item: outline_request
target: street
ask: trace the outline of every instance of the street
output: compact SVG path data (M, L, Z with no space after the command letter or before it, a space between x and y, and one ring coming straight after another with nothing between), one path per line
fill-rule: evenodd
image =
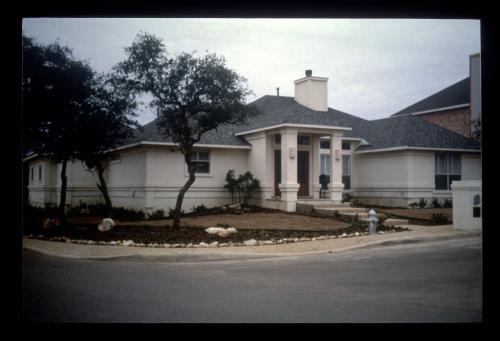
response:
M390 246L308 256L252 260L187 263L171 263L135 260L118 260L104 261L58 258L23 250L23 317L25 321L50 322L149 322L153 323L176 322L335 322L480 322L482 318L482 276L481 241L478 237L437 242Z

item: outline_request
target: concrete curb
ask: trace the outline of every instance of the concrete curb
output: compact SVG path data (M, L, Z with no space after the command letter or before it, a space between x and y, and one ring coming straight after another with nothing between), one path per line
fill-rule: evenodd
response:
M131 254L129 248L125 249L114 249L124 247L103 246L73 245L73 251L76 247L83 251L87 247L98 247L100 251L114 251L119 254L105 254L97 255L73 254L52 248L47 243L59 243L55 242L45 241L39 245L27 245L23 242L23 248L47 255L61 257L86 260L119 260L152 261L170 262L174 263L181 262L231 261L232 260L252 260L313 255L328 253L334 253L366 248L370 248L436 241L442 241L456 239L480 237L482 232L476 231L464 231L466 232L438 234L423 234L415 236L400 237L396 235L387 240L382 240L368 241L358 244L339 247L332 243L326 245L320 250L296 252L258 252L259 246L235 248L234 252L228 251L222 251L215 249L194 249L199 251L179 249L152 249L160 251L153 251L149 248L134 247ZM315 243L313 241L304 243Z

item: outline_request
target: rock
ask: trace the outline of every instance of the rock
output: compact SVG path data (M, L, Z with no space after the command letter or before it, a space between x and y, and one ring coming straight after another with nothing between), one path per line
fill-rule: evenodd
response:
M236 229L231 227L226 229L227 228L219 227L209 227L211 228L207 228L205 231L210 234L215 234L221 237L227 237L231 234L237 233L237 231Z
M115 241L111 241L109 244L113 246L116 246L117 244L117 242Z
M121 245L126 246L131 246L135 243L131 240L128 240L121 243L123 244Z
M193 248L193 243L190 243L186 245L186 248Z
M377 232L380 234L384 234L386 232L382 231Z
M341 238L344 238L348 236L347 233L343 233L341 236Z
M180 246L180 244L178 243L173 243L175 244L171 244L171 248L179 248Z
M198 245L200 246L198 247L208 247L208 244L204 242L200 242Z
M360 234L357 232L355 232L355 236L359 236Z
M243 242L245 244L243 245L250 246L254 246L258 245L258 242L254 239L249 239L251 240L247 240Z
M264 245L274 245L274 242L270 240L267 240L259 242L259 244Z
M90 240L86 242L88 243L87 244L91 245L95 245L98 243L96 241Z
M227 247L231 246L227 243L223 243L219 244L219 247Z
M170 248L171 246L172 245L168 243L164 243L163 246L165 248Z
M218 246L218 242L216 241L214 242L209 244L208 247L217 247Z
M102 232L105 232L111 230L115 225L114 221L110 218L104 218L101 222L100 226L99 224L98 226L98 230Z

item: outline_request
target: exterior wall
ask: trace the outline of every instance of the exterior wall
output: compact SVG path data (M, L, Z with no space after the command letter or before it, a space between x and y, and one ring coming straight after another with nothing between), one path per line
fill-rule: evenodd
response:
M454 228L469 230L482 230L482 211L479 217L473 217L473 208L478 206L481 211L482 201L481 181L457 181L452 184L453 194L453 218ZM474 203L474 197L479 196L479 203Z
M443 200L452 198L452 191L435 190L434 165L434 152L428 151L394 151L396 152L372 153L361 154L356 152L353 156L355 165L352 169L353 185L353 195L362 203L368 205L395 207L406 207L411 203L423 198L430 202L433 197ZM462 158L462 179L471 180L481 180L481 169L480 156L476 153L463 153Z
M29 163L28 168L28 200L31 205L41 207L53 205L57 205L57 191L56 187L57 175L56 171L57 169L56 165L49 160L45 159L39 159ZM42 175L41 181L39 178L39 168L41 165ZM31 172L33 168L33 179L32 181Z
M420 117L430 123L437 125L455 132L467 137L471 137L471 119L470 106L467 107L451 110L432 113L417 115Z
M266 201L274 196L274 150L273 146L274 142L274 135L268 132L269 133L260 133L245 137L246 139L252 146L251 150L247 151L247 157L244 163L246 170L240 172L243 173L247 170L251 172L255 178L259 179L261 187L261 191L251 203L256 205L266 206Z

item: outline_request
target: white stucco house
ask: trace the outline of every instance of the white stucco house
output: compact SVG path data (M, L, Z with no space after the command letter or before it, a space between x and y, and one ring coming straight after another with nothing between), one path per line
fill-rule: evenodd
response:
M211 208L231 203L231 196L224 188L226 172L233 169L238 175L250 170L261 183L261 190L252 204L294 212L299 199L318 199L340 202L344 193L350 193L362 203L382 206L405 207L421 198L452 198L451 182L455 180L481 180L481 161L480 146L470 138L422 119L419 115L398 115L376 120L366 120L328 107L328 78L314 76L306 70L306 76L295 80L295 97L266 95L252 102L261 113L243 125L225 125L204 135L197 147L195 157L199 171L195 182L185 196L183 208L186 212L201 204ZM147 212L159 209L173 208L179 189L187 180L187 171L182 155L173 149L174 144L159 135L155 120L136 131L133 138L114 150L105 175L113 206L140 209ZM54 164L40 156L32 155L23 160L29 164L29 202L35 206L57 205L60 185L60 164ZM67 205L77 206L83 203L103 202L96 185L97 176L87 171L80 161L72 161L67 168L68 183ZM319 178L322 173L330 175L327 198L321 198Z

